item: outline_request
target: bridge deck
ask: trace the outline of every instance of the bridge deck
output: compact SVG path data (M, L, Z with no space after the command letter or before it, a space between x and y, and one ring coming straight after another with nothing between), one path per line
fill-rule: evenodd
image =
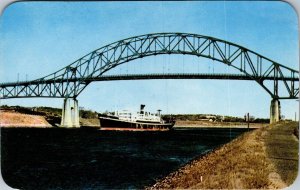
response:
M203 73L205 74L193 73L160 73L158 74L136 74L114 75L103 75L98 77L88 78L80 78L58 79L50 79L44 81L40 80L25 81L13 82L4 83L0 83L0 87L4 87L20 85L24 85L39 84L43 83L46 84L58 82L60 83L63 82L73 82L77 81L82 80L86 82L99 81L103 81L124 80L138 80L161 79L205 79L228 80L254 80L258 79L263 81L264 80L280 80L293 81L297 81L300 79L296 77L285 77L284 79L280 77L273 77L269 76L267 77L263 77L249 76L241 74L220 74L222 73L211 74Z

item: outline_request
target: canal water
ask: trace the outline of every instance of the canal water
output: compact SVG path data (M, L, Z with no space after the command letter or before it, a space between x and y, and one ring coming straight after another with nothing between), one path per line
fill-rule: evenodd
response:
M1 167L3 179L10 187L21 189L139 189L154 184L156 180L161 178L183 166L195 158L205 154L217 147L232 140L249 129L231 129L211 128L191 129L187 130L181 129L163 132L146 132L102 131L91 129L32 128L1 128Z

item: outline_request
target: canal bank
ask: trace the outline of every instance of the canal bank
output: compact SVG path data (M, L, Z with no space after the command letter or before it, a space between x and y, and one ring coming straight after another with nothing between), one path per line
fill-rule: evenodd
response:
M287 187L293 183L297 176L298 168L298 140L295 134L299 123L293 122L282 122L248 132L210 153L195 160L181 168L177 171L170 174L147 189L172 189L176 188L183 189L191 188L200 189L218 189L222 188L249 189L275 189Z
M248 128L248 123L246 122L220 122L215 121L215 122L208 121L204 121L186 120L187 121L180 120L176 120L176 122L174 128ZM255 129L267 126L269 124L265 123L249 123L249 128L254 129Z

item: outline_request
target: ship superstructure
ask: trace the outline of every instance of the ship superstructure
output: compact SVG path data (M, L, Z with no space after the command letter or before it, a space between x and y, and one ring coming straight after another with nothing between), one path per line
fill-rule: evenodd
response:
M140 107L140 111L136 112L132 112L128 110L117 111L110 113L101 114L99 115L100 125L102 130L167 130L171 129L174 125L176 121L169 121L167 122L161 118L161 110L159 110L155 113L148 112L144 110L145 106L143 103Z

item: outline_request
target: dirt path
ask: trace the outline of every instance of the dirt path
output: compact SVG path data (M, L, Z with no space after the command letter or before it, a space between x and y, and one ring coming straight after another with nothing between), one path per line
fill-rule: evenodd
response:
M223 188L228 189L276 189L288 186L294 181L297 175L298 167L298 140L293 133L298 124L296 123L282 123L262 128L246 133L229 143L212 152L201 158L197 159L161 180L148 189L172 189L176 188L183 189L219 189Z

